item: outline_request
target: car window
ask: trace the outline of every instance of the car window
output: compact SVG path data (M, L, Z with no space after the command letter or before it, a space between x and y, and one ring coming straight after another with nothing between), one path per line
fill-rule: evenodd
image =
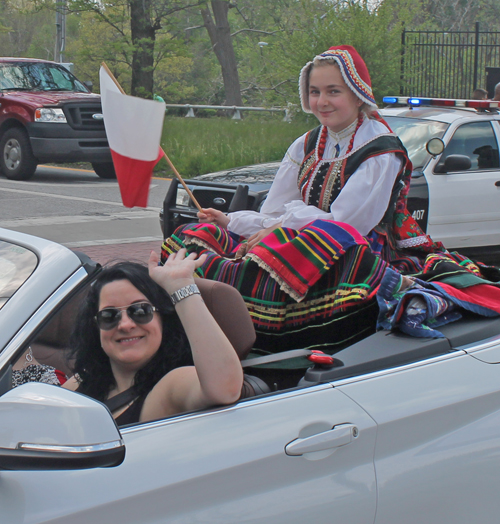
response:
M471 161L471 167L468 171L499 168L499 158L498 145L490 122L475 122L461 125L455 132L452 138L446 147L440 161L444 161L449 155L456 154L464 155L469 157Z
M33 272L37 265L38 259L36 255L31 251L23 247L4 241L0 241L0 310L5 304L26 281Z

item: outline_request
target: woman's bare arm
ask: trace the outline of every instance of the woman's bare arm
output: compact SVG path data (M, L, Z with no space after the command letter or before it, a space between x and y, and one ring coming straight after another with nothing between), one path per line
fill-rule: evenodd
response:
M243 379L243 374L240 362L235 350L213 317L200 296L196 294L177 302L176 309L190 343L195 366L175 369L164 377L151 392L146 400L141 416L143 420L165 416L178 412L200 409L213 405L229 404L236 401L240 396ZM150 276L170 294L187 285L195 283L193 276L194 270L204 262L205 255L196 260L196 253L185 257L187 250L183 249L171 255L163 267L157 265L158 259L156 253L151 254L149 264Z

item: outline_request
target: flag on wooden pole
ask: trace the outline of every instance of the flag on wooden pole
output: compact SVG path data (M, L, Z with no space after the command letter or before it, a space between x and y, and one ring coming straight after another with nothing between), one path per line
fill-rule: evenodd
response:
M165 103L156 101L143 99L126 95L104 64L100 70L100 88L104 123L123 203L127 207L147 207L149 188L154 167L163 155L160 145L165 111Z

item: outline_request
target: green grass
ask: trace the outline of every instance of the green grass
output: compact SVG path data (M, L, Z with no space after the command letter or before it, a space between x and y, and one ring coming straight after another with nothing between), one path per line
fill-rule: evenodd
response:
M189 178L197 175L250 164L281 160L289 145L299 136L316 125L315 119L298 119L291 123L284 122L277 117L246 117L242 120L234 120L227 118L196 118L170 117L166 115L161 145L182 177ZM158 165L154 175L171 177L173 175L164 158Z

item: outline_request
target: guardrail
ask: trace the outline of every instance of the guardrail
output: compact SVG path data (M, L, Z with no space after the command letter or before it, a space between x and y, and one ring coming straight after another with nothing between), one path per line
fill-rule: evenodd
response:
M186 113L185 117L196 117L194 109L210 109L223 110L232 112L232 119L241 120L243 111L255 111L278 112L284 113L283 121L290 122L292 119L292 115L294 110L293 107L288 108L273 108L255 107L233 106L207 105L176 104L175 104L166 104L167 109L168 108L186 109Z

